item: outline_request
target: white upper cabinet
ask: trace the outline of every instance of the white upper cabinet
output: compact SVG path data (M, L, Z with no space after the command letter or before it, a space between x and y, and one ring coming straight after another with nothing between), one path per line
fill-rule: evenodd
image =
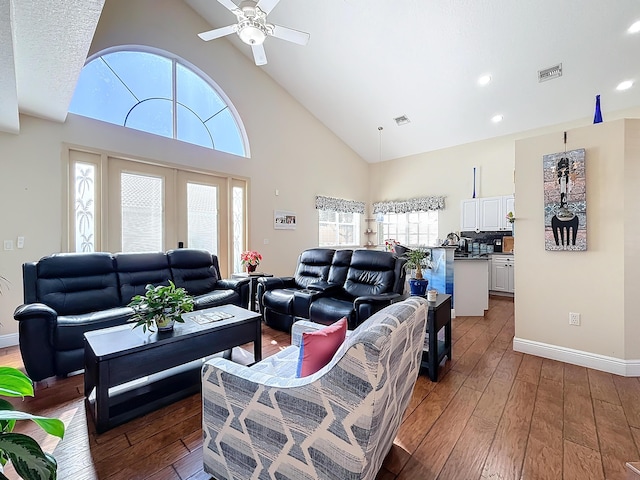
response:
M477 198L473 199L463 200L461 202L461 231L476 231L479 226L479 203Z
M508 195L504 196L489 197L469 199L461 201L461 231L492 231L511 230L511 225L506 219L506 214L511 211L515 214L514 199L514 195Z
M485 231L493 231L500 230L503 226L502 201L502 197L488 197L479 199L480 230Z

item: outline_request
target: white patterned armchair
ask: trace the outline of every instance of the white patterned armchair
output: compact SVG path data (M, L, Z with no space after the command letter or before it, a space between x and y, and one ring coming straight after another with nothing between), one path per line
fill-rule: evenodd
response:
M410 399L420 366L428 308L425 299L413 297L402 302L391 305L375 314L349 334L328 365L309 377L295 378L301 331L325 327L308 321L295 322L292 333L293 345L251 367L245 367L217 357L206 362L202 370L204 470L218 480L279 479L304 480L374 479L391 447Z

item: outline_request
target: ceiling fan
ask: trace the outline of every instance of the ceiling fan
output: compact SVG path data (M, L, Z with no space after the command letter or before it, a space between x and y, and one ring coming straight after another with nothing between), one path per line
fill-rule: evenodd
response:
M281 0L244 0L238 6L231 0L217 0L237 17L237 23L198 34L202 40L209 41L236 32L243 42L251 46L256 66L265 65L267 61L263 43L268 35L301 45L306 45L311 35L307 33L281 26L267 23L267 16Z

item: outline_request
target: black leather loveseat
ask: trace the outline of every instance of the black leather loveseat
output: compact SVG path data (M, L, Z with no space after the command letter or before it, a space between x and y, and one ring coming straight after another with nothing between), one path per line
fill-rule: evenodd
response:
M88 331L124 324L132 316L132 309L126 306L134 295L144 294L146 284L167 285L170 279L179 287L183 287L193 296L196 310L224 304L247 305L250 279L221 280L217 257L204 250L180 249L166 252L132 253L62 253L44 257L38 261L23 264L24 303L15 310L14 317L19 323L19 343L25 369L32 380L37 381L54 375L63 376L83 368L83 334Z
M304 251L299 257L295 275L291 277L258 278L258 300L265 323L274 328L289 332L294 322L303 319L309 319L317 323L330 324L346 316L348 320L349 329L353 329L374 313L395 301L399 300L403 292L405 279L404 259L395 257L392 253L372 250L338 250L317 248Z

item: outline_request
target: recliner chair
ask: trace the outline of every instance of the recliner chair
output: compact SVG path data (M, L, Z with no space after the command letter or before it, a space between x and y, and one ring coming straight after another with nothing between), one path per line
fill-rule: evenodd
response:
M349 328L353 329L374 313L401 298L405 280L404 259L398 258L389 252L370 250L343 250L311 249L304 252L300 255L295 277L258 278L258 297L263 317L268 326L288 332L295 321L309 319L317 323L330 324L344 316L348 318ZM308 274L299 274L308 270L314 268L315 280Z
M313 295L307 288L311 284L325 282L329 279L330 269L336 252L334 249L314 248L303 251L299 257L294 277L265 277L258 279L257 295L260 311L266 324L276 329L289 332L294 321L301 318L308 318L309 301Z

